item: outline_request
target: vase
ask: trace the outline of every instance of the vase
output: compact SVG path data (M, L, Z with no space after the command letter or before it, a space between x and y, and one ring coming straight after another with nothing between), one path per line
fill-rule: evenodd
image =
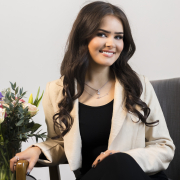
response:
M14 157L16 154L17 153L21 152L21 144L22 144L21 142L13 141L14 142L9 142L5 144L0 144L0 180L16 180L15 170L14 173L11 172L10 167L10 159Z

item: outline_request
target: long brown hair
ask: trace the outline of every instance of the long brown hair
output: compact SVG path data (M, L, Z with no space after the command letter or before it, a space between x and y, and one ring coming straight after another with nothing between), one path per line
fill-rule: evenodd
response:
M124 12L118 7L109 3L104 2L100 1L95 1L83 7L80 11L74 23L66 44L66 48L64 57L60 69L61 77L64 76L63 85L63 90L62 92L64 97L58 104L59 110L60 111L53 116L54 126L54 131L56 126L60 128L63 133L56 137L64 136L71 128L74 121L70 114L70 113L73 108L73 104L74 100L80 97L84 91L85 75L88 67L90 55L88 49L89 39L96 33L99 26L103 17L107 15L112 15L120 19L123 25L124 33L123 42L124 40L124 46L123 50L117 60L110 66L110 70L114 73L125 89L125 93L124 100L126 100L125 106L129 112L130 111L136 114L139 118L145 125L150 126L158 121L151 123L146 122L148 115L149 117L150 109L140 98L143 88L140 80L138 76L134 70L129 66L128 61L134 53L136 48L132 36L131 31L128 20ZM75 95L74 81L75 77L80 86L80 91ZM135 105L139 105L144 112L143 116L137 109L136 111Z

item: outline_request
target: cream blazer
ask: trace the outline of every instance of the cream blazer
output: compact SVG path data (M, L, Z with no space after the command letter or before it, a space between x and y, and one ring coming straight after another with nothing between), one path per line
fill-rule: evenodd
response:
M159 125L152 127L145 126L141 121L137 123L138 119L134 114L126 110L125 106L122 102L124 94L124 89L116 77L115 78L115 87L113 107L113 111L110 134L108 142L108 150L114 150L126 153L133 157L147 175L151 175L166 169L173 158L175 149L175 146L169 134L164 116L155 92L147 77L140 75L139 76L143 86L143 92L140 98L145 102L151 110L150 114L146 122L152 122L159 119ZM58 111L58 103L63 97L62 93L63 87L63 77L60 79L47 83L47 84L42 103L44 111L47 128L48 137L46 141L40 143L32 144L41 148L47 160L38 159L39 163L51 166L64 163L68 161L70 168L74 173L77 178L78 171L82 166L82 158L81 151L82 143L79 128L78 99L75 100L73 108L70 114L74 119L73 125L70 131L63 137L52 141L51 137L58 135L54 132L52 116ZM77 81L75 78L75 91L77 94ZM143 113L137 105L136 109ZM33 147L31 146L27 148Z

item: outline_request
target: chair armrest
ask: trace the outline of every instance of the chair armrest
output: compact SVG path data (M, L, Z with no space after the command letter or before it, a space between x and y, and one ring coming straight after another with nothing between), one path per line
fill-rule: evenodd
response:
M16 164L16 180L26 180L26 173L29 163L27 160L19 160ZM55 166L49 166L50 179L53 180L61 180L60 174L59 165ZM34 167L48 167L45 165L43 165L37 162Z
M27 160L19 160L16 164L16 180L26 180L26 173L29 163Z

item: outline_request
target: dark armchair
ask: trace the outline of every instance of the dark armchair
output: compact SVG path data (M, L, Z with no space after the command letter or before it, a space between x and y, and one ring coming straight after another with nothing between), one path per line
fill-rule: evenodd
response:
M173 160L170 164L168 168L165 172L169 178L173 180L177 180L180 179L180 172L178 168L179 166L180 168L180 78L174 78L172 79L168 79L151 81L156 93L163 111L167 124L170 134L173 140L176 147L175 155ZM19 160L17 164L16 173L17 180L26 180L25 173L28 166L28 161L23 160ZM50 176L50 180L60 180L60 174L59 165L56 166L50 167L49 168ZM43 166L38 163L34 166L37 167L45 167Z

